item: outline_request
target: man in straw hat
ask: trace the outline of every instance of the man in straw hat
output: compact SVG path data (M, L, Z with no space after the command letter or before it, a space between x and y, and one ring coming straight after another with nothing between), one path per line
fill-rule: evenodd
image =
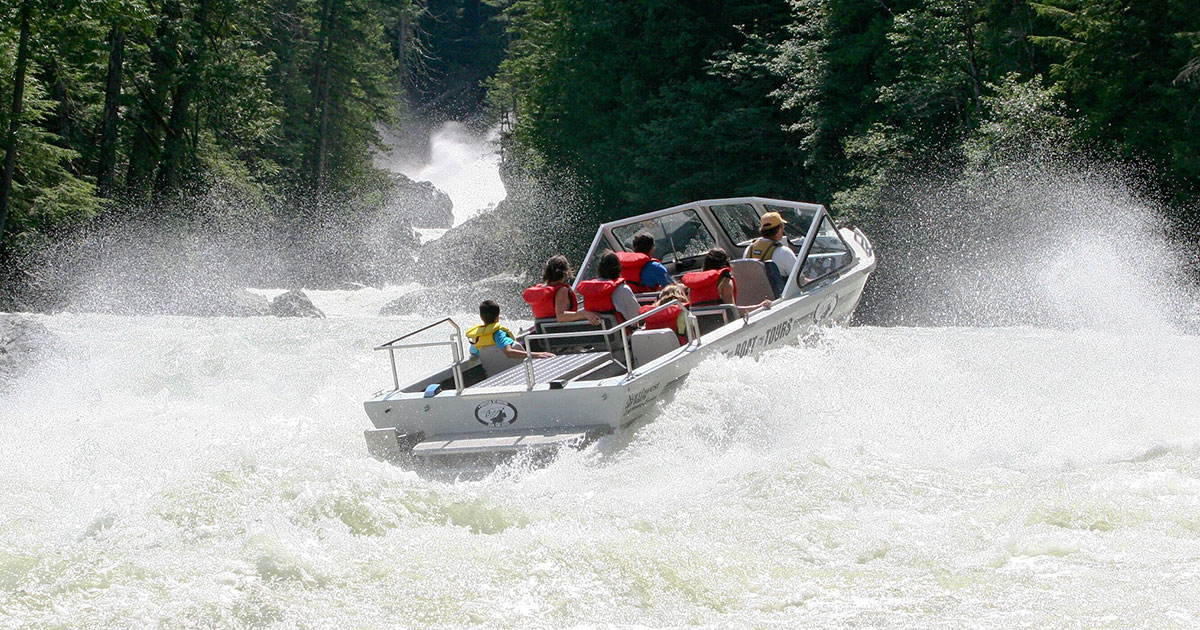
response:
M774 262L782 278L787 278L796 262L796 255L790 248L784 234L784 225L788 222L777 212L767 212L760 218L760 237L748 246L743 257L761 260L765 263Z

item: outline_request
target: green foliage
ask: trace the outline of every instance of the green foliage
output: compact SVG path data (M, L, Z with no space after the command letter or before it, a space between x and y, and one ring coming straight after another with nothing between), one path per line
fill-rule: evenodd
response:
M518 0L505 12L514 41L493 85L493 102L516 118L508 138L512 157L549 168L573 171L588 183L604 217L621 216L679 200L679 195L711 196L757 182L773 181L778 189L794 189L797 180L793 152L781 147L783 118L767 96L779 83L771 77L745 75L739 81L713 61L746 43L745 31L758 31L769 37L780 32L788 14L786 3L766 1L729 6L725 3L648 0L615 3L592 0Z
M768 2L739 7L759 20L733 18L730 9L697 3L593 2L582 0L517 0L506 13L513 42L492 88L493 104L514 117L506 142L510 159L581 172L607 217L692 198L749 191L832 200L842 212L869 213L878 192L892 180L929 166L977 169L995 165L1007 156L1060 157L1083 144L1115 147L1115 155L1149 162L1181 200L1196 199L1200 188L1200 80L1200 5L1192 0L1043 0L901 0L884 4L845 0L791 0L785 8Z
M982 97L983 117L981 123L966 140L964 147L967 159L972 168L978 170L1002 168L1005 162L1015 156L1031 158L1063 158L1077 150L1078 123L1067 116L1066 108L1062 101L1063 87L1056 85L1045 86L1042 76L1036 76L1024 82L1017 72L1006 74L997 84L986 85L990 94Z
M376 0L165 0L32 0L31 57L25 83L24 113L20 125L10 234L52 231L88 218L102 207L94 181L101 164L106 112L115 107L115 196L120 200L139 201L193 195L213 186L239 190L252 197L277 196L304 189L347 190L378 183L371 156L378 142L375 124L390 120L395 110L397 56L407 53L393 49L383 26L413 7L413 3ZM18 34L17 3L0 4L0 126L8 128ZM324 174L318 178L313 167L319 147L323 148ZM114 103L105 93L110 76L121 90ZM122 33L124 46L117 46L116 33ZM326 125L317 117L324 107Z
M1063 88L1068 105L1081 111L1085 138L1116 151L1118 155L1135 160L1146 160L1160 172L1178 197L1194 199L1200 192L1200 103L1196 85L1176 80L1196 54L1194 35L1200 27L1200 4L1190 0L1157 0L1149 3L1132 0L1051 0L1033 5L1041 16L1054 25L1048 32L1032 39L1055 57L1049 76Z
M32 239L38 232L47 233L84 220L94 215L100 207L90 178L80 174L76 164L81 155L62 137L49 129L58 129L68 137L82 134L70 124L68 105L86 111L87 102L57 102L51 97L55 88L66 90L87 70L77 68L74 73L43 55L31 55L25 85L24 104L16 139L17 157L14 172L11 203L6 231L20 240ZM15 28L0 30L0 76L13 76L17 53L17 32ZM9 83L0 85L0 126L6 133L12 121L8 104L12 103L13 85ZM53 32L69 23L70 15L55 15L35 21L34 27ZM16 7L12 7L12 13L3 15L5 23L15 23ZM30 48L36 52L47 40L33 40ZM48 84L47 78L63 85Z

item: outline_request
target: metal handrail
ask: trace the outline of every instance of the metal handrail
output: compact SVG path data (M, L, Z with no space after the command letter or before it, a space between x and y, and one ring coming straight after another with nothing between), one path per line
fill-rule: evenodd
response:
M775 299L772 303L743 313L742 318L745 325L749 325L750 318L754 315L771 309L775 302L780 301Z
M464 356L461 337L461 327L452 319L447 317L415 330L374 348L374 350L387 350L389 354L395 391L400 389L394 351L398 349L408 349L424 347L431 347L447 345L451 347L453 360L452 369L455 382L456 393L460 393L464 388L463 383L462 364ZM450 336L449 341L397 344L397 342L437 326L443 323L449 323L456 332Z
M593 330L587 331L556 333L545 333L529 335L524 338L526 357L524 361L527 390L532 390L535 380L532 358L531 341L535 340L577 338L602 336L606 338L627 328L640 323L652 315L664 310L673 305L682 305L676 298L628 320L614 327L598 331ZM694 341L697 345L701 344L697 318L689 312L686 327L689 347ZM626 371L632 371L631 354L628 336L621 334Z

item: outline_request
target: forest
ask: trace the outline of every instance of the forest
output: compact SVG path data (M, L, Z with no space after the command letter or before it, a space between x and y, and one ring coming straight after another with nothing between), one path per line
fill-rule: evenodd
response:
M0 116L4 160L0 191L0 261L9 280L44 252L102 225L172 222L252 232L268 224L286 234L379 214L401 183L371 161L384 148L379 130L453 119L500 128L504 176L573 184L587 224L699 198L748 194L818 201L842 216L866 221L887 209L877 201L893 183L935 167L954 173L982 172L1014 160L1089 160L1119 165L1145 194L1163 203L1180 233L1196 234L1200 203L1200 3L1190 0L754 0L100 0L3 0L0 4ZM362 282L385 278L351 268Z

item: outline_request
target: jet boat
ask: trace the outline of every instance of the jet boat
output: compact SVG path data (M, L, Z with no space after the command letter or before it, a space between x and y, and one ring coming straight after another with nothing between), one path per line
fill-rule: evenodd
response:
M604 224L597 231L574 285L593 276L603 250L631 251L635 234L649 233L655 237L655 252L674 277L700 268L707 250L717 246L738 257L757 236L762 214L778 211L786 221L785 234L798 259L778 292L761 260L737 259L730 261L739 305L753 305L775 296L772 306L745 311L729 304L689 309L685 344L673 330L640 330L641 322L672 305L665 304L627 321L608 320L601 327L582 322L538 321L516 336L528 353L524 360L508 358L494 348L481 348L478 357L467 352L463 337L463 323L445 317L374 348L389 353L393 383L363 404L373 427L364 433L370 454L381 459L437 466L479 465L519 453L552 453L565 446L582 446L602 436L629 429L707 356L753 356L792 342L812 327L846 322L854 312L877 260L869 238L858 228L838 227L823 205L754 197L700 200ZM399 381L396 357L406 350L443 346L449 350L449 363L409 383ZM527 351L552 350L553 358L533 359ZM639 295L639 301L653 302L653 294Z

